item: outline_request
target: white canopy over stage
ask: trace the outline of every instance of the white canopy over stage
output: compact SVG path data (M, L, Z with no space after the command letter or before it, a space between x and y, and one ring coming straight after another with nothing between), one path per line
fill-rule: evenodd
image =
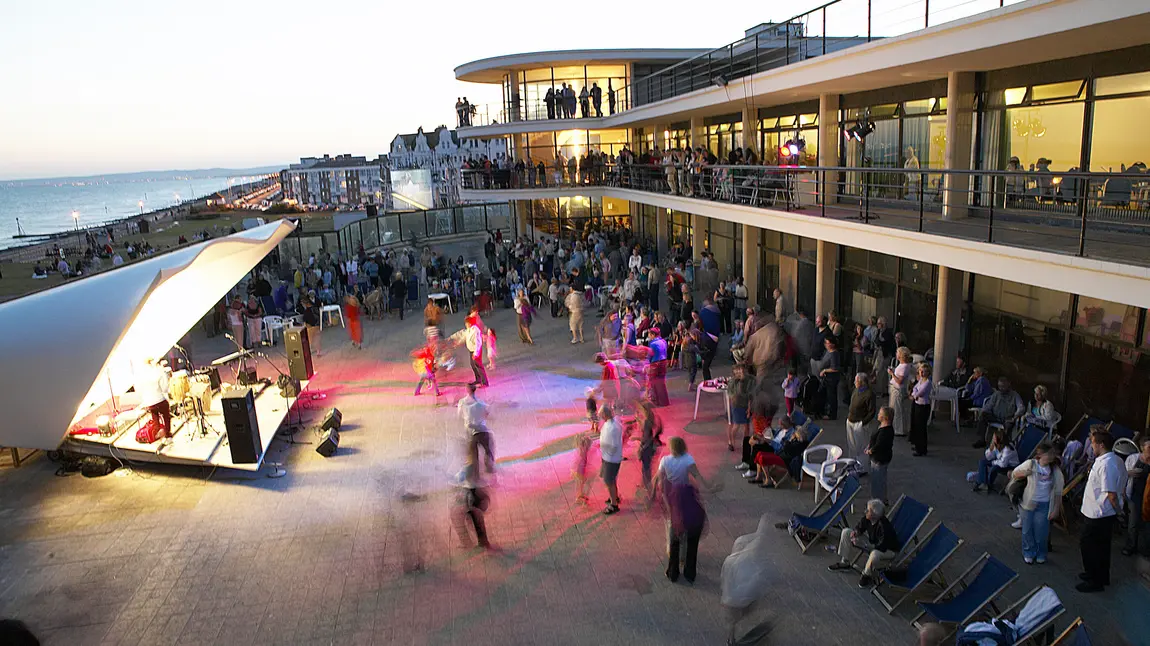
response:
M281 220L249 230L197 244L15 300L0 305L0 445L32 449L56 450L71 425L95 408L128 391L136 382L135 371L143 367L146 359L163 356L234 286L296 228L293 221Z

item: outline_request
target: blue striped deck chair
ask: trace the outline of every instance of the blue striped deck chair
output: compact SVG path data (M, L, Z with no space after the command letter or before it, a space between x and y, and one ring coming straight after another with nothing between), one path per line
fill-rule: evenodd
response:
M933 511L933 508L903 494L889 511L887 515L895 531L899 545L899 551L894 560L898 560L910 547L917 543L917 535ZM863 556L863 552L859 551L851 562L853 566Z
M1113 422L1111 422L1108 428L1109 432L1111 433L1115 440L1124 438L1133 440L1135 432L1131 429Z
M1083 415L1067 434L1066 437L1067 441L1072 440L1078 440L1085 444L1089 433L1089 429L1097 425L1104 427L1108 427L1110 423L1089 415Z
M1067 628L1050 646L1092 646L1092 641L1081 617L1074 620Z
M973 564L931 602L917 602L920 612L911 622L914 627L921 629L924 623L931 622L950 625L951 629L944 641L948 638L961 626L967 623L984 611L989 606L996 612L994 601L1018 578L1018 574L989 553L984 553ZM977 569L977 573L967 584L966 579ZM925 615L927 622L921 622Z
M871 591L891 614L920 587L929 582L934 582L941 586L946 585L939 569L965 542L941 523L931 530L913 549L905 551L903 557L894 561L888 569L878 575L878 584ZM884 585L905 590L901 597L892 603L886 599L881 591ZM895 580L890 577L895 569L905 572L905 576Z
M1024 461L1030 458L1039 444L1048 436L1048 430L1030 423L1015 441L1015 447L1020 461Z
M790 415L791 419L795 426L801 426L807 421L807 417L801 409L795 408L793 413Z
M1011 622L1016 631L1013 636L1012 646L1020 646L1031 640L1037 640L1041 638L1041 643L1048 643L1053 635L1053 625L1056 620L1065 613L1065 606L1059 601L1057 605L1036 613L1032 611L1027 611L1025 607L1038 592L1047 591L1046 595L1053 595L1056 600L1058 596L1047 586L1037 586L997 616L996 619L1000 621L1005 620Z
M815 534L805 544L800 531L795 531L793 535L804 555L820 538L826 538L829 530L836 528L844 528L849 526L846 516L846 510L860 490L860 485L858 479L852 476L844 479L840 485L837 497L829 494L823 498L809 515L792 514L791 525ZM824 505L828 506L826 510L820 512Z

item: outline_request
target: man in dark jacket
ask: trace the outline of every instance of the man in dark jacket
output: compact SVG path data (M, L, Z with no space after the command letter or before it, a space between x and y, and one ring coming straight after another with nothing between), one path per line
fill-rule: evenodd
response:
M870 456L870 474L871 498L887 501L887 469L892 458L894 437L893 421L894 413L893 408L889 406L880 407L878 414L879 428L871 437L865 453Z
M869 554L868 558L858 585L862 588L870 587L873 583L873 577L876 569L894 560L900 548L899 542L893 526L885 514L885 505L881 500L872 499L867 504L865 517L860 520L854 529L842 529L838 549L840 560L827 568L832 571L851 571L856 549Z

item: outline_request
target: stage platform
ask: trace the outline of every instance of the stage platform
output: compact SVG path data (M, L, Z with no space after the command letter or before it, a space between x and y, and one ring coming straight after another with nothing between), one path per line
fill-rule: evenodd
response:
M222 411L220 392L213 395L210 408L204 411L204 429L195 415L172 416L172 424L174 431L172 442L165 446L159 441L147 444L136 441L136 433L151 417L146 410L138 408L134 393L127 394L117 399L117 406L121 412L115 415L115 430L110 436L90 435L73 435L68 437L60 449L89 454L110 456L128 462L150 462L218 467L254 472L262 466L263 458L276 434L299 397L283 398L277 386L260 384L254 387L256 394L254 403L262 450L260 460L255 463L233 463ZM301 397L306 392L309 381L305 380L301 382ZM93 426L96 414L92 414L89 420Z

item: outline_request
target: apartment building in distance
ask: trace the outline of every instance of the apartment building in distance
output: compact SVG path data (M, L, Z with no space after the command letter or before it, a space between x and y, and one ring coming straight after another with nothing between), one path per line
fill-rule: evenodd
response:
M307 157L281 171L280 176L284 197L310 207L325 208L349 207L356 208L373 205L386 209L390 204L390 188L388 158L384 154L372 161L365 157L343 154L332 157L326 154L322 157Z
M521 235L576 236L604 221L620 222L650 237L662 252L675 240L690 241L694 255L710 250L725 276L744 276L754 303L771 307L774 287L808 313L836 311L850 329L879 315L905 334L914 354L934 354L936 379L946 376L959 352L994 377L1007 376L1025 399L1040 384L1047 387L1066 425L1088 413L1129 431L1145 429L1150 412L1150 131L1150 3L1130 0L985 0L883 4L837 0L788 21L755 26L740 41L709 51L585 50L514 54L465 63L454 70L458 80L502 85L503 103L479 107L463 138L503 142L512 157L545 162L549 172L506 181L465 183L461 200L509 200ZM601 109L558 116L545 100L547 89L562 83L602 89ZM601 171L551 172L556 156L584 161L588 150L606 154L611 162ZM662 155L688 147L714 156L702 167ZM624 146L638 158L635 164L616 165ZM654 152L653 166L637 163Z
M388 157L390 170L395 180L397 208L438 208L459 204L461 183L460 169L467 158L480 159L484 157L496 159L507 154L506 142L501 138L460 138L457 132L442 125L430 132L425 132L421 126L415 133L398 135L392 140Z

